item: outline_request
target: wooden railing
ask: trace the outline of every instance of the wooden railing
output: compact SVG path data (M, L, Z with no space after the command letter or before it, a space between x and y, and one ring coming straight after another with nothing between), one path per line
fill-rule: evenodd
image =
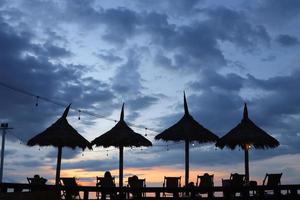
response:
M0 183L0 199L11 199L4 197L11 195L17 194L20 196L26 196L26 194L35 193L29 191L42 192L50 192L58 194L61 194L61 191L79 191L81 194L81 199L85 200L92 199L96 199L90 194L98 192L114 193L118 194L116 198L119 199L128 199L128 195L125 194L139 192L147 195L138 197L135 199L174 199L172 194L180 194L176 199L257 199L259 200L264 199L295 200L300 199L300 185L280 185L275 187L265 186L254 186L232 187L224 187L218 186L206 188L207 187L181 188L173 188L151 187L136 189L125 187L121 189L119 188L104 188L92 186L85 186L71 187L50 185L36 186L27 184L7 183ZM169 194L169 197L165 196L165 192ZM30 198L19 198L22 199L32 199Z

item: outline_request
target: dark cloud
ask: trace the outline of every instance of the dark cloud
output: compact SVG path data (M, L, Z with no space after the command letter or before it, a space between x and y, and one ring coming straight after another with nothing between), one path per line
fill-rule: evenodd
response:
M271 62L276 60L276 56L274 55L270 55L268 56L261 59L261 60L265 62Z
M254 77L249 75L248 80L249 87L260 89L264 91L269 92L261 98L257 103L267 104L260 109L266 116L272 115L283 116L281 115L297 114L300 110L300 106L299 101L300 96L297 93L299 81L300 71L296 69L291 75L285 76L279 76L267 79L268 80L260 80Z
M17 166L23 166L21 167L31 168L39 166L42 166L46 164L45 161L41 160L23 160L19 161L14 161L13 164ZM48 162L47 164L49 164Z
M44 53L51 58L64 57L69 57L73 54L64 48L56 46L52 44L46 43L44 46L46 52Z
M223 7L219 7L215 9L207 10L208 15L212 18L208 22L212 26L214 31L218 38L225 41L229 41L241 48L248 50L252 50L256 47L262 44L268 46L270 42L270 37L263 25L255 25L250 22L245 13L237 11Z
M158 49L155 55L154 63L160 66L170 69L182 69L190 72L204 68L218 68L226 66L228 62L223 53L219 45L220 41L227 41L232 43L245 51L252 51L261 45L266 46L269 44L270 40L268 33L262 25L255 25L250 23L246 15L242 12L223 7L212 8L201 8L201 11L196 8L200 1L184 1L180 0L174 1L167 1L163 3L157 1L156 4L150 3L159 7L165 7L171 10L169 6L181 13L187 13L192 10L197 10L194 20L188 23L178 24L172 22L172 18L165 12L161 13L153 10L148 10L138 11L123 7L111 8L105 9L96 5L94 1L87 3L83 3L78 0L60 4L59 8L57 12L60 13L65 10L65 17L61 20L71 21L81 26L93 25L95 27L104 27L104 31L101 38L112 44L117 44L118 48L124 48L124 43L132 39L136 39L140 36L145 36L150 39L149 43ZM101 54L100 58L114 60L119 58ZM148 2L141 3L148 5Z
M170 23L168 17L163 14L154 13L154 12L144 16L146 23L143 25L146 32L151 34L152 40L152 44L155 44L160 47L163 47L166 52L172 51L172 54L163 54L159 51L155 57L155 63L160 66L170 69L177 69L194 70L224 67L229 63L223 54L218 41L230 42L245 52L253 51L255 49L260 46L268 46L270 42L270 38L265 28L261 25L254 25L249 22L247 17L244 13L223 7L219 7L214 9L203 9L203 13L207 15L207 19L200 21L200 20L188 25L175 25Z
M62 158L65 159L72 159L78 156L82 155L82 152L84 155L84 153L81 149L75 148L77 149L73 149L66 147L62 149ZM53 150L51 150L47 153L46 157L51 159L56 160L57 156L57 150L58 152L57 148L54 148L53 146Z
M108 64L112 64L117 63L123 61L123 59L121 57L114 55L113 51L102 51L99 53L95 53L96 56L102 60L108 63Z
M188 1L182 0L168 0L162 1L158 0L152 1L154 0L146 0L142 1L135 1L136 6L137 8L152 11L167 13L175 17L181 17L187 15L189 15L197 11L197 5L204 2L205 1L193 0Z
M159 102L159 98L153 94L152 96L141 95L137 95L137 96L130 99L126 102L126 103L131 111L130 116L129 114L128 119L129 121L134 120L142 115L143 111L143 110L148 108L152 105L157 104L155 103Z
M102 160L98 159L100 160L86 160L75 162L62 163L62 168L65 169L82 169L90 171L106 171L111 170L118 169L118 162L107 159L106 160Z
M276 42L278 42L281 46L286 47L295 46L300 44L300 41L296 37L284 34L282 35L278 35L276 38Z
M243 86L244 79L240 76L234 73L230 73L225 75L222 75L214 71L210 70L206 70L202 72L200 76L199 81L193 82L190 84L192 89L197 90L206 89L210 88L211 90L215 89L219 89L223 90L227 92L234 91L238 92Z
M99 17L101 23L102 21L106 26L106 31L104 35L102 37L103 39L113 43L123 43L128 39L134 35L138 18L135 12L132 11L125 8L120 8L116 9L108 9L101 13Z
M4 153L5 155L9 155L12 156L18 153L18 151L16 149L5 149ZM2 131L1 131L2 132ZM2 134L2 133L1 134Z
M283 1L273 0L270 0L266 1L262 1L258 4L257 13L259 17L259 20L264 21L266 21L273 24L273 25L277 25L282 24L280 25L285 25L285 23L288 23L294 19L296 20L297 16L299 16L300 10L300 2L297 0L289 0Z
M147 23L144 28L145 32L149 34L152 39L152 43L159 47L163 47L166 52L173 51L174 53L168 56L166 55L160 55L160 51L156 57L156 63L163 67L177 69L195 70L203 68L208 68L220 66L225 66L226 61L220 49L219 49L217 41L211 29L204 23L197 23L187 26L176 27L174 24L170 24L166 15L155 13L149 13L144 19Z
M132 110L141 110L146 108L151 105L155 104L159 99L157 97L153 96L137 96L136 98L132 99L131 99L127 102L129 106Z
M114 96L106 84L90 77L83 77L86 67L81 65L63 64L50 62L49 59L54 59L68 55L68 51L48 43L44 45L35 44L31 41L33 36L29 33L25 32L18 33L9 25L2 21L2 25L0 31L0 40L2 44L0 48L0 70L1 82L17 88L60 102L67 104L71 102L78 106L93 109L102 107L104 105L111 105ZM34 106L36 99L7 88L2 85L1 90L7 98L1 100L2 119L7 121L14 126L17 135L25 140L49 126L49 120L55 120L55 116L61 115L63 108L58 111L56 106L40 102L39 105L41 108ZM105 106L104 113L110 113L112 106ZM7 106L13 104L14 106Z
M138 53L133 50L129 50L126 63L122 65L118 68L116 73L112 79L112 88L116 93L116 94L126 98L137 95L140 91L142 88L141 80L141 76L138 70L139 68L140 62L140 58L141 58L138 54Z

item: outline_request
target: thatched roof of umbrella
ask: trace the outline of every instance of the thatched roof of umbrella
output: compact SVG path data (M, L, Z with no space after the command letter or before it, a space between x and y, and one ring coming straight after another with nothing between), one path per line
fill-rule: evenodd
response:
M127 147L136 146L134 147L148 146L152 146L152 143L147 139L141 135L135 132L128 126L124 120L124 105L123 103L120 116L120 120L113 128L102 135L94 139L91 143L93 145L107 147L113 146L116 147L121 147L119 146Z
M185 94L184 95L184 110L185 112L183 117L175 124L156 136L155 139L157 140L161 139L165 141L196 141L200 143L213 142L217 141L218 137L210 131L197 122L190 114L189 112Z
M198 143L202 143L215 142L218 140L218 136L212 133L212 132L205 128L200 124L191 116L189 112L185 94L184 92L184 110L185 112L183 117L175 124L156 136L155 137L156 140L163 139L161 140L168 141L174 141L176 142L181 141L185 141L185 185L188 185L189 177L189 143L193 141L197 141Z
M79 147L83 149L87 148L92 149L90 142L87 140L76 131L68 122L66 118L68 114L70 107L71 103L65 110L63 114L58 120L45 130L28 141L27 145L32 146L36 145L43 146L65 147L69 147L75 149L73 148Z
M250 145L254 147L254 148L261 149L274 148L280 145L279 144L279 143L276 139L260 128L255 124L248 118L248 111L247 106L245 103L244 109L243 118L239 124L227 133L227 134L220 138L216 145L217 146L221 148L227 147L231 149L233 149L237 146L239 146L244 149L246 145Z

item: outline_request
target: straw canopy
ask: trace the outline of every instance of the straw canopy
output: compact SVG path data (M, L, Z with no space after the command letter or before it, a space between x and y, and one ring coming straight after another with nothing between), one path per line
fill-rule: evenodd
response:
M27 145L32 146L36 145L43 146L65 147L69 147L73 149L77 147L79 147L83 149L87 148L92 149L91 144L74 129L68 122L66 118L68 114L71 103L65 110L62 116L57 121L44 131L34 137L28 141Z
M69 147L73 149L77 147L79 147L83 149L87 148L92 149L92 148L91 144L74 129L68 122L66 118L68 114L71 104L65 109L65 110L62 116L57 121L44 131L41 133L37 135L28 141L27 145L30 146L38 145L41 146L50 146L50 145L58 148L57 164L56 175L56 184L60 183L59 182L60 174L61 159L62 151L62 147Z
M186 169L185 176L185 182L186 186L188 184L189 174L189 143L193 141L200 143L216 142L218 140L218 136L213 133L201 125L191 116L189 112L185 94L184 92L184 110L185 112L183 117L175 124L156 136L155 139L158 140L160 139L166 141L173 141L177 142L181 141L185 141L185 171Z
M216 145L222 149L226 146L231 149L235 149L238 145L244 150L245 158L245 173L246 181L249 181L249 149L253 147L259 149L263 149L274 148L280 145L278 141L256 125L249 119L248 114L247 104L245 102L244 108L243 117L240 123L236 127L229 131L229 132L219 139Z
M129 147L136 146L134 147L148 146L152 146L152 143L147 139L141 135L135 132L128 126L124 120L124 104L123 104L120 116L120 120L113 128L102 135L94 139L91 143L93 145L106 147L105 148L112 146L117 147L123 146L124 147Z
M218 136L213 133L204 127L195 120L189 113L188 107L185 94L184 92L184 110L185 112L183 117L175 124L156 136L155 139L157 140L161 139L165 141L190 141L188 142L196 141L200 143L212 142L216 142L218 140Z
M248 111L247 106L245 103L244 108L243 118L241 121L238 125L221 138L220 138L216 144L216 146L221 147L219 148L224 148L225 146L231 149L235 149L237 147L235 146L239 146L243 149L247 148L246 144L247 145L253 146L254 148L261 149L275 148L275 147L279 146L279 142L273 137L253 123L248 117Z
M148 146L152 146L152 145L151 141L150 141L141 135L135 132L128 126L124 120L124 103L123 103L121 112L120 116L120 120L112 129L100 136L94 139L91 143L93 145L107 147L113 146L119 148L119 183L120 187L123 187L123 151L124 147L129 147L136 146L134 147Z

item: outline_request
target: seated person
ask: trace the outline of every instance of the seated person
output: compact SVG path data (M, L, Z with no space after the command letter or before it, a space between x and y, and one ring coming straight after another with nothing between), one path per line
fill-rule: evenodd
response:
M103 178L101 178L100 183L99 181L100 187L104 187L108 188L115 187L115 184L112 176L110 172L108 171L106 171ZM101 194L101 199L106 199L106 195L108 194L110 195L110 199L113 199L115 197L115 193L113 192L102 191Z
M197 186L200 187L205 187L210 188L208 187L213 187L214 185L213 179L214 175L210 175L207 173L203 173L205 174L201 176L197 176ZM211 197L213 196L213 193L210 189L208 192L208 196ZM199 192L203 194L203 193L207 193L205 192Z
M135 175L133 176L128 178L128 186L132 188L137 189L145 187L145 179L140 179ZM132 192L133 196L136 197L140 197L142 196L142 192L136 191Z
M35 174L33 178L28 178L27 176L28 183L33 186L35 187L31 188L31 191L40 190L42 189L40 188L36 188L36 186L41 185L45 185L47 181L48 180L44 178L39 176L40 175Z

